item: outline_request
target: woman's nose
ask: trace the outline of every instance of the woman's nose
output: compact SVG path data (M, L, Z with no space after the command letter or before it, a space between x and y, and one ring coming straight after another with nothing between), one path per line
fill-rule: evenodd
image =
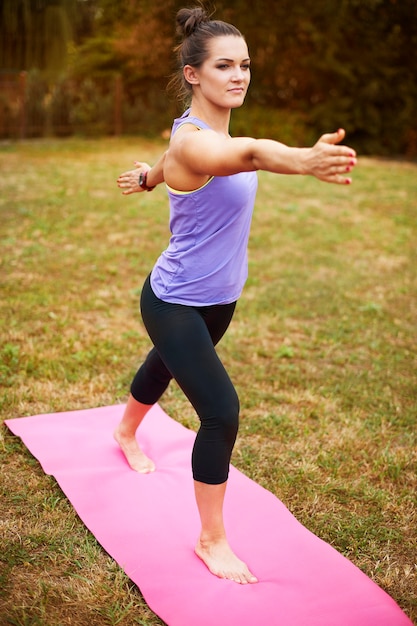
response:
M244 75L243 70L239 67L237 68L236 68L234 73L233 74L233 80L238 81L238 82L243 81L244 77Z

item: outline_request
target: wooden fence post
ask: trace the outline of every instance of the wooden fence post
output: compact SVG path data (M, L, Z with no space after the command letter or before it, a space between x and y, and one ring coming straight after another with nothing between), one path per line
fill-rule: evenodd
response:
M24 139L26 135L26 82L27 74L24 70L19 75L19 94L20 108L19 131L19 135L20 139Z
M114 133L116 136L121 135L122 131L122 111L123 89L122 78L120 74L115 76L114 91Z

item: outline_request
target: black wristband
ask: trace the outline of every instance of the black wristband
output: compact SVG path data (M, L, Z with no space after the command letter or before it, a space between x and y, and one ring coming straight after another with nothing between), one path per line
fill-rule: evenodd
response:
M148 187L147 182L147 176L148 172L141 172L139 176L139 182L138 180L139 187L146 191L152 191L155 187L156 186L150 187Z

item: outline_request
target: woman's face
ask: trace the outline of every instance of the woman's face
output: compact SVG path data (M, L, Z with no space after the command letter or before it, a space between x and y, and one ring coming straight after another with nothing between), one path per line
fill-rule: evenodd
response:
M218 106L228 108L237 108L243 104L250 81L250 60L247 45L243 37L233 36L214 37L209 43L209 56L201 67L193 70L195 78L191 83L198 86L202 96Z

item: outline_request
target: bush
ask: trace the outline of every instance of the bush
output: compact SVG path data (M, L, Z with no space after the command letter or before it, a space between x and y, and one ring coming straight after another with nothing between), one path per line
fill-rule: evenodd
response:
M39 70L35 69L27 73L25 101L25 137L40 137L45 134L47 117L47 110L46 106L47 102L48 87Z
M111 134L113 129L113 105L112 94L107 93L98 82L94 82L90 79L86 79L78 85L70 115L70 122L76 134L87 136L97 136Z
M265 138L274 139L288 145L297 146L303 146L310 145L316 141L318 137L314 133L308 126L302 114L298 112L291 111L283 109L275 109L259 105L248 104L248 105L233 111L231 121L231 134L234 136L252 136L256 138Z
M70 83L67 79L61 78L56 84L52 90L49 110L51 127L53 134L60 137L68 136L72 134L73 130L71 122L71 111L74 98Z

